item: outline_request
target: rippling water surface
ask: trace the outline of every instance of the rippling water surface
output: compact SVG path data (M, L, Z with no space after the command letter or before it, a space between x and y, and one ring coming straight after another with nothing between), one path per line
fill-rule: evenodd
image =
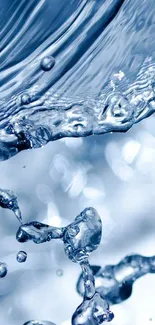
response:
M1 51L0 64L0 153L1 160L7 159L21 150L41 146L52 140L70 136L78 137L115 131L126 131L134 124L153 113L155 108L154 99L155 93L154 76L155 68L154 55L155 9L154 0L142 0L141 2L132 0L48 0L20 0L6 1L0 0L0 47ZM47 57L55 60L50 69L44 69L42 62Z

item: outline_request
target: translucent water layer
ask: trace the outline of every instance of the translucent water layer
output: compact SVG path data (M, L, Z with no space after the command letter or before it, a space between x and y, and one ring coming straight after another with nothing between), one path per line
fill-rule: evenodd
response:
M117 0L113 1L109 0L88 1L84 0L58 0L48 1L40 0L22 1L14 0L11 7L7 7L8 3L2 5L0 15L2 26L0 34L1 38L0 103L0 159L4 160L24 149L37 148L46 144L47 142L65 137L81 137L96 134L103 134L109 132L125 132L134 124L151 115L155 108L155 95L154 78L155 74L154 41L154 34L155 30L153 18L155 14L154 0L142 0L140 4L136 1Z

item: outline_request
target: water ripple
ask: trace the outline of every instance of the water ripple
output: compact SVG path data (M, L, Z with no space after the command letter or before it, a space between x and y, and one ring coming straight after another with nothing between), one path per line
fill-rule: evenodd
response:
M38 148L50 141L65 137L78 137L111 132L125 132L134 124L147 117L153 113L155 108L154 98L155 94L155 86L154 77L155 73L154 48L154 14L155 8L153 0L141 1L141 6L135 1L115 0L96 1L90 0L56 0L48 1L40 0L22 1L14 0L9 7L8 3L1 5L0 17L1 25L0 37L1 59L0 86L0 159L5 160L22 150L34 147ZM48 70L42 68L42 62L45 57L52 57L55 61Z

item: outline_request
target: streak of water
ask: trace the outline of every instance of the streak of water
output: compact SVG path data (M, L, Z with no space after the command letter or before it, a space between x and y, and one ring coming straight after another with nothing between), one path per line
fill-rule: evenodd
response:
M105 297L107 301L108 301L112 304L116 304L121 302L127 299L131 296L132 292L132 287L135 281L139 278L148 273L155 273L155 256L146 257L139 255L128 255L117 264L115 265L108 265L103 268L99 266L92 266L92 271L95 277L95 283L97 292L100 293L101 297ZM86 293L83 286L83 275L81 274L78 280L77 285L77 292L82 295Z
M8 190L0 189L0 207L12 210L14 213L16 217L19 221L21 224L22 222L22 217L21 212L19 208L17 198L11 190Z

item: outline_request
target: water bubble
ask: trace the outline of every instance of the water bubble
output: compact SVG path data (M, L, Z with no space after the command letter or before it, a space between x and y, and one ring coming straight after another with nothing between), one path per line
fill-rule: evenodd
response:
M26 93L22 95L21 98L21 102L23 105L27 105L31 102L31 98L29 94L27 93Z
M32 320L31 320L27 322L22 325L55 325L53 322L47 321Z
M52 69L53 68L55 64L55 60L54 57L50 56L48 56L44 57L41 61L41 67L44 71L48 71Z
M16 258L19 263L22 263L26 261L27 257L27 253L24 251L19 251Z
M56 273L58 277L59 276L62 276L63 274L63 270L61 269L57 269Z
M0 262L0 278L2 278L6 276L7 272L7 265L4 263Z

